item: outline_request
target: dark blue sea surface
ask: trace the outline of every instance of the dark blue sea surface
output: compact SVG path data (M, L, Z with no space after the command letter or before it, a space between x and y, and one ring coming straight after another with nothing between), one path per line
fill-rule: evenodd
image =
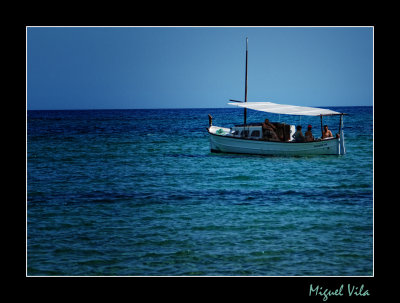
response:
M214 117L213 125L228 126L243 123L242 109L192 109L27 111L27 275L90 276L102 275L135 276L203 276L373 276L373 107L331 107L331 109L349 113L344 118L344 131L347 154L342 156L275 157L210 153L208 134L208 113ZM283 121L306 126L311 123L315 137L320 135L320 117L302 117L278 115L249 111L248 122L261 122L267 117L272 121ZM339 117L324 117L324 124L328 124L334 134L338 131Z

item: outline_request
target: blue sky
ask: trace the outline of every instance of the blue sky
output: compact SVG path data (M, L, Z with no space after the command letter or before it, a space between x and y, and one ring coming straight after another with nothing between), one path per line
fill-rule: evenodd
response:
M269 101L277 103L310 106L371 106L373 102L373 27L27 27L27 110L42 109L122 109L145 108L211 108L228 107L229 99L244 100L245 59L245 38L249 38L248 101Z

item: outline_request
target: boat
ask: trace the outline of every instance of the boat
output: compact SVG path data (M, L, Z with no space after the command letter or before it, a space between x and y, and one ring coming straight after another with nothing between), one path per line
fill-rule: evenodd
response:
M246 37L246 58L245 81L245 96L244 101L232 100L231 98L229 105L244 108L244 123L230 127L213 126L213 117L209 114L209 126L207 129L210 141L210 151L216 153L230 153L260 155L294 156L311 155L343 155L346 153L343 130L343 116L348 114L323 108L281 104L270 102L247 102L247 79L248 57L248 40ZM304 142L299 142L292 137L296 130L295 125L277 122L271 122L275 127L276 132L280 135L278 140L270 138L266 138L262 123L247 123L247 109L276 114L299 116L309 116L320 117L321 129L321 134L323 131L323 116L339 116L339 132L334 136L326 138L317 138L312 141Z

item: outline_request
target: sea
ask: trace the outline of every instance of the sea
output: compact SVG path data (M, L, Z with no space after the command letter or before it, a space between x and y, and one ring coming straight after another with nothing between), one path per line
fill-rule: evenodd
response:
M243 123L243 110L235 108L98 110L28 110L27 115L26 276L370 276L374 275L373 124L373 107L328 107L348 114L344 119L345 155L325 155L288 157L211 153L207 130L209 113L213 118L213 125L228 127ZM320 118L280 115L248 110L247 122L262 122L265 118L306 127L311 124L315 138L321 135ZM339 116L328 116L323 121L334 134L338 132Z

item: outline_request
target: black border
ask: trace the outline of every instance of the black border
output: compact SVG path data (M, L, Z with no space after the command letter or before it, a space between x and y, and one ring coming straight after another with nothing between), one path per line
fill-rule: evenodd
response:
M227 300L232 298L249 301L256 299L275 302L304 300L308 302L323 302L321 297L309 297L309 288L311 284L333 289L343 284L364 285L364 289L369 289L370 297L330 297L327 302L374 301L385 293L381 286L378 291L378 281L384 280L384 274L377 257L381 258L376 245L377 227L377 211L376 188L374 188L374 277L200 277L165 277L97 278L75 277L68 278L36 277L26 277L26 216L25 205L20 200L26 201L26 187L21 192L21 199L12 202L18 205L18 224L21 231L16 238L18 245L13 247L20 257L12 263L12 281L20 290L17 295L25 294L31 298L50 299L88 299L103 298L137 300L142 295L146 295L145 299L159 298L164 299L170 298L190 300L195 299L217 300L222 299ZM64 3L58 7L54 5L36 4L26 5L18 23L18 33L14 36L19 41L18 46L19 54L18 67L24 88L19 89L18 115L21 119L21 128L18 132L25 141L25 146L21 148L21 155L26 186L26 105L26 79L25 75L26 43L26 26L374 26L374 38L382 33L376 25L376 18L368 20L357 20L357 16L375 16L364 7L351 10L329 3L330 7L321 8L321 4L307 5L302 3L288 4L286 8L277 8L275 4L257 5L231 3L222 5L202 3L161 4L153 2L148 8L136 3L115 5L110 8L108 3L99 2L83 8L82 4ZM237 6L238 12L232 14L229 6ZM97 7L103 8L104 12L98 13Z

